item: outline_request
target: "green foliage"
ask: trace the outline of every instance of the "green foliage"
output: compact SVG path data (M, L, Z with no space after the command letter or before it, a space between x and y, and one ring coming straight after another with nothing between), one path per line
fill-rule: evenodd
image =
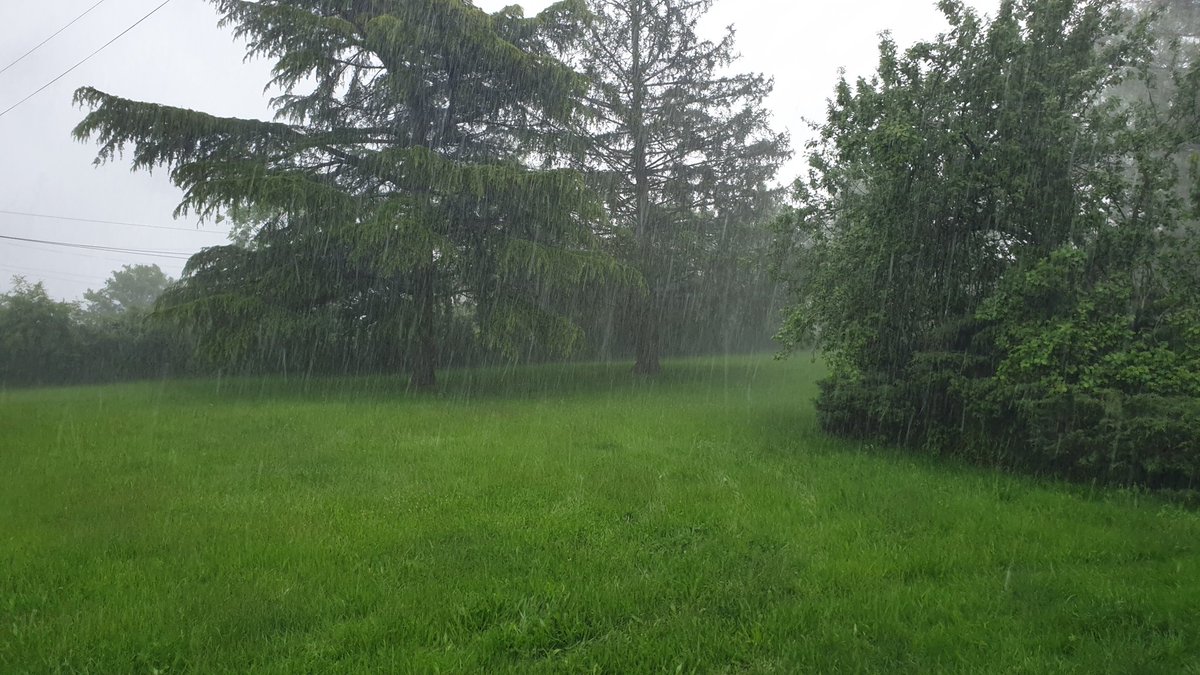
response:
M662 329L658 344L664 355L728 354L771 351L784 296L780 282L772 275L771 230L751 214L757 211L766 220L777 210L773 204L761 203L726 222L697 224L691 235L681 237L672 271L673 281L658 300L657 320ZM589 343L589 353L605 357L633 355L637 350L644 297L632 296L620 288L599 285L590 287L575 303Z
M14 277L12 291L0 296L0 384L15 386L66 384L157 377L169 373L181 374L189 371L191 345L174 331L149 319L147 308L167 278L154 266L127 266L113 274L100 291L88 291L89 306L82 310L76 303L57 301L49 297L41 283L32 284L19 277Z
M763 103L773 84L761 74L728 72L736 61L732 30L715 42L698 37L696 28L711 7L711 0L587 0L588 14L577 39L565 51L565 58L589 78L584 114L562 145L604 199L610 218L602 232L611 252L643 274L648 292L620 298L608 308L620 341L631 343L639 372L654 374L662 350L687 345L729 346L728 335L706 336L703 324L714 311L718 321L734 322L740 319L737 302L751 302L757 292L773 290L763 279L750 280L752 264L734 265L719 257L756 256L752 238L729 236L731 231L761 226L776 210L778 194L770 185L780 164L790 156L787 136L773 131ZM744 294L730 293L739 284Z
M563 38L572 4L559 4L529 20L513 7L492 16L461 0L426 0L398 3L216 0L223 21L248 43L248 55L272 58L277 122L221 118L198 112L126 100L88 88L77 91L76 101L93 109L74 131L78 138L98 141L103 162L130 146L135 170L165 166L184 195L179 211L243 221L238 246L213 248L192 259L179 286L164 298L162 312L197 335L207 359L233 366L329 361L331 345L353 360L355 343L394 350L389 362L405 364L417 385L432 385L435 365L444 364L467 308L474 309L474 331L513 325L490 314L521 305L525 329L554 328L538 338L549 348L569 349L575 340L552 310L554 293L571 282L603 273L628 280L634 276L612 261L600 261L591 228L603 215L597 200L573 171L531 169L533 161L551 152L545 129L569 123L584 88L583 79L548 54ZM520 351L528 335L508 329L482 338L505 354ZM513 270L511 251L538 249L537 263ZM505 342L520 334L520 345Z
M151 310L158 297L163 293L171 281L157 265L126 265L114 272L101 289L85 291L84 299L87 303L84 312L96 321L111 320L129 312L142 313Z
M834 372L817 403L826 427L838 433L874 437L1035 469L1126 482L1190 485L1198 477L1196 425L1173 416L1192 413L1200 390L1200 361L1197 357L1197 230L1184 186L1191 180L1182 157L1196 140L1199 119L1193 113L1198 81L1191 60L1173 61L1168 105L1144 95L1165 77L1153 68L1168 51L1157 50L1151 22L1113 1L1021 0L1003 2L995 18L987 22L955 2L941 3L952 30L902 53L885 37L877 76L852 86L841 81L810 158L811 176L797 185L798 206L778 222L778 251L795 299L781 338L792 347L814 340L830 349Z
M1168 279L1161 267L1156 270L1119 267L1105 275L1080 251L1058 251L1024 274L1013 274L980 314L996 325L995 344L1001 357L993 379L982 384L993 389L991 396L1011 400L1011 420L999 418L1028 437L1023 439L1033 458L1067 471L1078 468L1126 481L1187 484L1200 471L1200 427L1194 421L1200 399L1200 359L1190 338L1198 328L1195 300L1172 297L1163 291L1182 279Z
M0 382L12 384L48 384L63 381L80 365L82 357L82 340L74 317L78 308L70 303L56 301L48 296L42 283L30 283L19 275L12 279L12 291L0 296Z

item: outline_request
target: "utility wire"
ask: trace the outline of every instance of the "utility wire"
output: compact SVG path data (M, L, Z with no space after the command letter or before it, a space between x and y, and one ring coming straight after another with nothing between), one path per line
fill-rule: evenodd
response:
M2 266L6 272L10 270L15 272L23 276L29 274L58 279L58 280L76 283L88 283L96 281L96 276L90 276L78 275L59 271L25 267L6 264Z
M20 62L43 46L51 40L83 18L106 0L98 0L98 1L61 28L10 63L2 69L0 69L0 74L2 74Z
M81 218L4 210L0 209L0 214L27 217L89 223L115 225L153 229L180 231L225 236L225 233L212 230L203 230L192 228L176 227L105 220Z
M189 259L191 254L180 251L160 251L86 244L71 242L61 242L27 238L4 235L0 235L0 239L5 240L66 247L87 250L137 255L142 255L185 260Z
M0 119L16 108L43 91L92 58L156 13L172 0L165 0L126 29L74 65L27 96L0 113Z
M120 258L89 250L83 251L57 250L51 246L46 246L39 244L32 244L10 241L0 241L0 245L15 247L30 250L42 252L53 252L61 256L71 256L91 260L102 260L125 264L131 263L131 258L127 255L124 257ZM172 257L173 264L178 261ZM161 264L165 266L169 264L165 262Z

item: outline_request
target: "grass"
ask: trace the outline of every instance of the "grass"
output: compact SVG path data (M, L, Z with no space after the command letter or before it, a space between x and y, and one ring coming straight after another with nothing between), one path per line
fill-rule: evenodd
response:
M102 387L0 393L0 671L181 672L857 672L1200 673L1200 514L1135 494L1070 487L867 449L819 435L810 405L821 367L804 359L737 358L672 362L661 382L637 382L624 364L467 371L450 375L437 393L414 394L392 379L175 381Z

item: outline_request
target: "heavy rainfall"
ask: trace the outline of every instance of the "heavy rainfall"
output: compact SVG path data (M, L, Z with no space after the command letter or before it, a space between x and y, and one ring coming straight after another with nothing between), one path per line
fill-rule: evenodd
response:
M752 0L369 0L75 0L0 7L0 644L0 672L1200 672L1200 54L1200 0L853 0L839 4Z

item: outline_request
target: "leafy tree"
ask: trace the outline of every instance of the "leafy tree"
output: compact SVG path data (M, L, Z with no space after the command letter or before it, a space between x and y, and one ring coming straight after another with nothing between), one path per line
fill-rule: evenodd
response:
M799 254L818 256L797 266L799 303L785 336L794 340L819 328L826 342L856 367L898 372L936 329L971 313L1015 259L1046 253L1070 241L1082 242L1096 226L1095 213L1080 213L1078 206L1096 208L1100 195L1072 183L1080 171L1102 166L1111 145L1104 136L1113 123L1096 126L1100 93L1120 76L1134 46L1126 40L1098 49L1100 39L1118 33L1119 17L1106 2L1004 2L990 26L957 2L940 3L953 29L934 42L919 43L903 53L885 36L877 75L873 79L838 83L827 121L810 157L811 176L797 185L799 208L793 215Z
M1131 16L1118 1L1005 0L990 23L952 0L940 2L951 31L902 52L885 37L878 72L870 81L840 82L812 154L809 178L797 184L798 205L783 222L794 303L783 336L793 346L813 337L830 350L834 368L817 404L825 428L1072 473L1151 483L1200 477L1200 426L1159 423L1194 408L1200 362L1188 341L1198 326L1191 209L1180 197L1178 151L1197 136L1195 72L1174 70L1172 104L1159 108L1140 97L1121 97L1133 79L1149 77L1153 41L1147 20Z
M695 26L712 5L711 0L590 0L591 15L584 37L568 54L592 84L587 96L589 123L576 138L584 143L578 154L579 165L593 177L609 208L611 228L602 233L622 258L635 265L646 279L650 293L633 299L633 327L637 373L658 373L663 330L683 287L695 282L708 252L721 243L730 223L753 222L763 214L747 213L746 207L772 192L768 185L788 153L786 136L770 131L768 113L761 105L773 85L760 75L725 73L735 60L732 28L716 43L699 39Z
M41 282L31 283L20 276L13 276L11 292L0 295L0 382L11 384L54 384L69 380L81 364L82 349L80 333L74 317L78 307L71 303L56 301L50 298Z
M167 323L156 320L152 314L155 304L172 282L157 265L126 265L112 274L100 289L85 291L84 298L87 304L81 310L79 330L82 338L85 364L74 381L101 381L145 378L192 371L192 354L194 347L188 334Z
M277 121L220 118L193 111L127 100L88 88L77 91L76 101L93 109L74 131L78 139L97 138L102 162L131 146L134 168L170 167L172 181L185 192L179 211L217 217L227 212L250 214L259 224L244 244L210 248L190 260L182 280L164 296L163 309L199 332L204 350L221 362L244 360L279 342L315 345L345 337L351 323L371 323L398 344L415 386L433 385L450 318L467 305L487 346L512 355L534 340L569 349L578 341L579 329L549 308L556 293L592 278L620 277L632 283L636 277L596 252L590 226L602 213L577 173L566 170L532 170L527 162L545 152L544 127L567 124L584 84L576 74L546 54L565 29L568 6L559 4L530 19L513 6L490 16L463 0L262 0L214 0L226 24L249 43L249 55L273 58Z
M41 283L31 283L20 277L14 277L12 291L0 296L0 382L9 385L73 384L157 377L169 372L179 373L191 371L190 345L186 337L168 326L150 320L145 303L154 296L147 288L165 279L156 267L138 270L140 266L117 271L103 289L114 294L98 296L106 300L116 299L121 305L101 305L105 311L81 310L78 303L57 301L49 297Z
M84 293L84 299L87 303L85 313L91 318L100 320L113 319L127 313L142 313L152 309L155 302L163 293L171 281L157 265L125 265L119 270L115 271L100 290L90 289Z

